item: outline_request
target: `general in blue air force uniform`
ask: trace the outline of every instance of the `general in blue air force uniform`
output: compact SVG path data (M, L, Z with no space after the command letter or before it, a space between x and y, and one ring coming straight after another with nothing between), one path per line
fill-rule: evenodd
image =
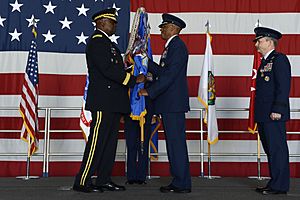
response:
M185 113L189 111L189 102L187 78L188 51L186 46L179 36L181 30L186 27L185 22L176 16L168 14L163 14L162 16L163 22L159 25L162 39L166 40L165 47L159 64L149 60L148 66L148 70L156 77L150 87L146 89L140 90L140 95L149 96L154 102L154 107L155 113L160 114L162 118L164 130L166 138L166 144L168 157L170 164L170 172L173 178L171 182L168 186L164 186L160 188L160 192L168 192L187 193L191 192L191 180L187 147L186 140Z
M266 27L258 27L254 29L256 36L254 41L257 49L263 56L262 61L257 73L256 84L255 111L255 120L258 125L258 130L264 150L267 155L270 175L271 179L265 187L255 189L259 192L265 195L272 194L286 194L289 189L289 182L290 178L289 167L289 152L286 137L286 121L290 119L290 114L289 97L291 82L291 68L290 63L286 55L275 51L278 41L282 36L280 32Z
M93 15L93 20L96 24L97 28L89 40L86 49L86 56L89 78L89 83L85 108L92 112L92 121L88 141L86 145L82 162L80 169L75 179L73 187L74 191L87 192L91 192L107 190L116 191L125 190L125 186L119 186L111 181L111 175L114 162L117 144L117 137L119 129L120 118L122 114L130 113L130 106L128 92L128 87L133 87L135 83L144 81L143 76L134 77L125 71L121 54L118 48L109 38L116 30L117 21L115 8L103 10ZM97 174L96 184L92 184L91 176L95 175L95 171Z

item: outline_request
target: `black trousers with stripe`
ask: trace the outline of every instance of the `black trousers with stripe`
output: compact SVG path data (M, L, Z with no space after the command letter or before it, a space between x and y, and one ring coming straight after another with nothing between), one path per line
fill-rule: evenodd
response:
M96 185L101 185L111 181L111 176L112 170L114 163L116 151L119 126L121 114L119 113L114 113L106 112L96 111L92 113L92 121L90 130L90 134L88 138L83 157L81 166L79 172L76 176L74 185L87 186L92 185L91 176L97 173Z

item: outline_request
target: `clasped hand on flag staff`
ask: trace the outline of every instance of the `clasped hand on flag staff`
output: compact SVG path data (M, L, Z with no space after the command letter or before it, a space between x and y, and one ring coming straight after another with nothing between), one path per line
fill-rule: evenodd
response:
M140 74L147 75L148 58L152 59L152 54L150 42L150 27L148 21L148 16L144 8L138 8L137 12L136 12L131 30L131 33L129 41L128 47L124 56L125 69L131 72L134 76L138 76ZM144 89L144 83L139 83L134 86L134 88L129 90L130 95L131 113L130 117L134 120L139 120L139 124L141 129L140 134L141 132L141 151L143 154L144 138L144 132L145 116L147 112L145 106L145 97L138 95L139 90Z

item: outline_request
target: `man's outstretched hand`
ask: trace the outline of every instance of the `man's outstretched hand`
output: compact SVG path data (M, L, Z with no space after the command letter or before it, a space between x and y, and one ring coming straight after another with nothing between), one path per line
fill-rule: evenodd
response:
M142 74L139 74L136 78L136 83L141 83L146 81L146 77Z
M146 89L141 89L140 91L139 89L139 93L138 91L139 96L148 96L148 93Z

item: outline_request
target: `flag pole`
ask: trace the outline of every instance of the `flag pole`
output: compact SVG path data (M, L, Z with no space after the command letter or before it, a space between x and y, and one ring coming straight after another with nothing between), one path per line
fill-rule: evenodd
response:
M209 141L208 144L208 179L211 179L211 149Z
M145 120L145 115L142 115L140 119L141 133L141 153L143 156L144 152L144 137L145 135L144 130L145 122L146 118ZM143 7L141 7L139 8L140 12L145 12L145 8ZM146 42L144 45L144 49L147 50L148 46L148 42ZM146 29L149 31L147 37L146 36L147 40L148 41L149 33L150 35L150 30Z
M145 120L144 116L141 116L140 121L140 128L141 132L140 130L141 136L140 145L141 151L142 156L144 153L144 128Z
M260 136L258 132L256 130L256 124L255 127L253 130L256 132L257 136L257 171L258 169L257 174L258 172L257 177L255 176L251 176L247 178L254 178L258 180L261 180L268 179L268 177L262 177L261 174L261 150L260 146L261 146ZM260 26L260 22L258 18L257 23L255 26L258 27ZM254 61L255 63L255 58Z
M271 179L268 177L262 177L261 174L261 145L260 136L258 132L256 133L257 135L257 174L258 172L257 176L250 176L247 178L261 180Z
M27 142L28 146L27 145L28 149L27 154L27 158L26 173L26 178L25 176L24 180L28 180L29 179L30 165L30 157L31 143L31 138L29 135L28 144Z
M261 145L260 136L258 132L257 134L257 161L258 173L257 180L263 180L270 179L270 177L262 177L261 174Z
M26 176L19 176L15 178L20 179L27 180L32 179L37 179L40 177L38 176L30 176L30 166L31 150L31 140L34 140L28 132L27 139L27 153L26 170ZM33 32L35 39L37 36L37 34L35 29L37 22L34 18L32 21L32 34ZM24 125L23 126L25 130L26 128L25 123L24 121ZM35 130L37 133L37 129L38 129L35 125ZM37 110L36 111L37 113Z
M203 119L204 119L203 115L203 111L201 108L200 115L200 163L201 161L200 166L200 177L202 177L203 179L204 175L204 147L203 132L204 132L203 129Z
M208 179L221 178L218 176L211 176L211 145L208 141L208 178L207 176ZM207 20L207 22L205 26L206 26L207 31L208 35L210 33L209 29L210 27L209 20ZM211 114L207 111L210 109L207 108L206 116L207 120L209 118L209 114ZM208 131L207 133L207 142L208 140Z
M149 140L148 153L148 174L147 179L149 179L160 178L160 176L151 176L151 144L150 144L155 133L157 132L158 135L158 130L160 126L161 122L160 118L158 116L156 117L155 117L158 123L157 125L152 132ZM153 119L152 117L151 121ZM159 152L155 153L158 154L158 153Z
M28 175L30 174L30 159L31 155L30 157L31 145L31 138L29 135L28 139L29 137L27 144L27 154L26 169L26 176L17 176L16 179L21 179L26 181L27 180L33 179L37 179L40 177L38 176L32 176Z
M209 141L208 144L208 179L211 179L211 149ZM209 29L210 23L209 25L209 20L208 19L206 25L205 25L207 30L205 31L208 33L209 33ZM208 118L208 114L209 116L208 108L206 114L207 116L207 120ZM208 134L207 137L208 139Z
M257 179L259 180L263 180L261 176L261 157L260 142L260 136L258 132L257 133L257 163L258 171L258 175ZM257 23L257 27L259 27L260 23L258 18Z
M260 143L260 136L258 132L257 135L257 155L258 171L258 175L257 179L260 180L262 180L261 175L261 164L260 166L261 162L261 158Z

